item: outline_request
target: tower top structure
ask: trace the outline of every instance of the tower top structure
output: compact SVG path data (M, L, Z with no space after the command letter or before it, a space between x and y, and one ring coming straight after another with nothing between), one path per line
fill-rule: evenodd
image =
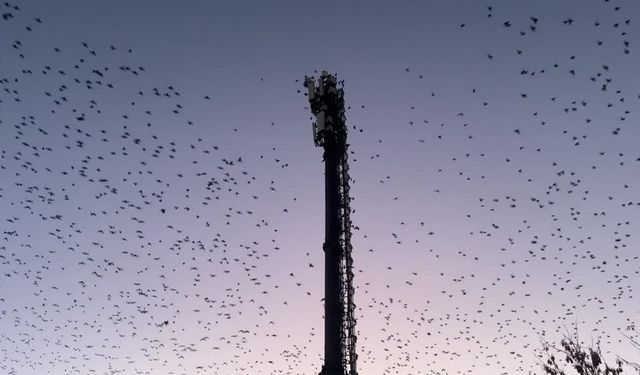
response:
M316 116L316 120L313 124L313 130L314 142L316 146L322 147L326 144L339 147L346 152L346 138L347 134L345 121L344 100L344 92L342 88L338 86L338 83L342 86L343 82L338 82L337 77L327 72L323 71L317 82L311 77L305 77L304 85L308 90L308 97L312 114Z

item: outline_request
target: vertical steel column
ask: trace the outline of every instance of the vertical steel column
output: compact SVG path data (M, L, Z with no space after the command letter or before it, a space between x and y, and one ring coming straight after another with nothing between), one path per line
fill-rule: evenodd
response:
M357 355L355 351L356 338L355 331L355 312L351 250L351 231L348 162L347 164L347 131L345 123L343 90L338 87L336 77L323 71L317 86L313 77L305 77L304 85L308 90L310 108L317 121L313 125L314 142L316 146L323 147L325 168L325 240L323 246L325 254L324 345L325 355L321 375L357 375L356 365Z
M325 362L323 375L344 375L343 357L341 332L343 327L344 309L341 290L342 286L340 269L342 252L340 241L342 232L340 212L341 208L340 177L339 171L342 152L340 145L336 143L333 137L327 137L324 144L325 178L325 242L323 247L325 254L325 318L324 322L325 340Z

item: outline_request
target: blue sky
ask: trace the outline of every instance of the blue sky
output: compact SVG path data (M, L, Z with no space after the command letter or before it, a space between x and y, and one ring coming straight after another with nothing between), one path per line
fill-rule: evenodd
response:
M323 180L322 151L312 145L311 118L301 81L326 69L344 80L352 178L356 299L361 373L439 374L540 372L536 356L541 337L556 343L575 323L586 343L601 337L603 350L637 359L638 354L623 336L636 321L640 306L632 296L638 275L639 169L637 111L640 98L636 51L638 3L631 1L453 1L353 2L67 1L63 3L32 0L3 3L0 24L0 211L3 235L0 239L0 369L10 374L79 373L227 374L318 373L322 360L322 296Z

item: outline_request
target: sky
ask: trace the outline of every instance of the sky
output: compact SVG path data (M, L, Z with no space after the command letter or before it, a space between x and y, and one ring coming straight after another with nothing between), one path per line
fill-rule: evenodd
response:
M640 354L625 337L636 335L640 305L632 289L639 286L640 160L639 141L640 76L637 72L640 4L636 0L391 1L188 1L7 0L0 7L0 372L8 374L318 374L322 363L324 198L322 150L313 146L311 115L302 81L325 70L344 81L350 164L359 369L360 374L539 374L541 341L556 343L575 328L584 344L599 342L610 364L619 356L640 362Z

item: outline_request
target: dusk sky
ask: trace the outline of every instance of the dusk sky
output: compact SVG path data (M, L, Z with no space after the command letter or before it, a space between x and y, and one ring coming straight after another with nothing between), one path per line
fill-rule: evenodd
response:
M315 148L304 77L328 71L344 81L350 162L359 374L539 374L541 340L556 343L575 328L586 345L599 341L608 363L620 356L638 363L640 355L625 336L638 334L640 299L632 297L640 286L640 81L638 49L640 4L638 0L248 1L7 0L0 9L0 374L319 374L323 356L324 169L321 148Z

